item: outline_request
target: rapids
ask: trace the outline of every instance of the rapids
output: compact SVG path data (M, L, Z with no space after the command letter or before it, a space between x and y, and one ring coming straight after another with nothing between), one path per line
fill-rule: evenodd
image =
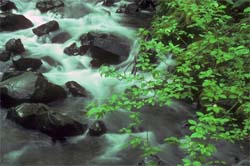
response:
M127 85L115 79L107 78L102 77L97 69L91 68L90 63L91 58L88 56L68 56L63 52L64 48L68 46L72 43L78 41L80 35L92 31L109 32L126 38L130 41L132 50L128 59L117 67L122 68L133 59L134 54L138 51L136 40L137 28L123 22L123 15L116 13L118 6L133 2L130 0L117 0L114 6L107 7L102 5L102 3L95 0L64 0L66 8L62 11L56 12L50 11L46 13L41 13L35 7L37 0L12 0L16 5L18 9L12 12L23 15L30 20L31 20L35 27L52 20L56 20L59 24L61 30L70 33L71 38L63 44L50 43L47 35L39 38L33 34L32 28L10 32L0 32L0 48L4 48L5 43L13 37L21 39L26 50L26 57L43 59L46 55L61 65L52 66L43 60L43 75L51 82L62 86L69 81L75 81L88 90L93 97L93 100L101 101L107 98L114 92L123 91ZM36 131L25 129L11 121L6 120L6 110L2 107L0 112L1 128L0 136L1 138L1 160L0 164L9 166L16 165L39 165L43 166L48 165L109 165L137 165L142 159L140 149L124 148L124 146L129 139L129 135L119 133L119 129L128 125L130 121L126 112L121 111L112 113L105 116L104 120L108 128L108 132L100 137L91 137L86 134L74 137L67 138L66 142L53 142L49 136ZM163 144L163 139L168 136L182 136L189 131L185 125L188 118L193 116L191 112L192 107L180 102L176 102L169 108L161 108L165 111L159 111L159 108L144 108L143 121L144 131L133 134L147 138L151 144L159 146L163 151L159 153L159 157L169 166L177 165L183 156L182 152L175 146ZM85 112L84 107L88 101L83 101L83 98L67 98L63 101L60 101L50 104L54 109L59 110L81 121L85 120L84 116ZM238 156L239 160L244 158L239 147L223 142L220 145L220 152L215 158L226 160L229 163L235 163L234 159ZM9 64L0 62L1 75L5 71ZM166 65L173 63L172 59L168 57ZM161 63L158 67L163 69L166 67Z

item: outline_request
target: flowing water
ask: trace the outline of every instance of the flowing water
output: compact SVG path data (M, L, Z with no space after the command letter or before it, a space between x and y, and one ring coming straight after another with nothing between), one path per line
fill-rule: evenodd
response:
M98 70L91 68L89 63L91 59L89 56L69 56L63 53L63 49L72 43L78 41L80 35L92 31L109 32L123 37L131 41L131 51L130 56L127 61L117 67L124 67L128 62L132 60L137 51L136 35L137 29L122 24L123 16L115 12L119 5L129 3L129 1L122 0L115 3L117 5L110 7L105 7L100 3L89 0L65 0L65 6L69 6L60 13L50 12L42 14L35 8L36 0L13 0L17 6L18 10L13 12L22 14L33 22L34 26L37 26L52 20L56 20L59 24L62 31L69 32L72 38L63 44L55 44L50 43L47 36L39 38L33 34L32 28L13 32L0 32L0 48L3 48L5 43L11 38L20 38L26 50L26 57L41 58L49 56L60 65L51 65L43 60L44 76L51 82L62 86L68 81L76 81L90 92L94 99L100 102L108 97L114 92L123 91L127 85L115 79L107 78L102 77ZM50 137L35 131L25 129L12 122L5 119L6 115L6 111L2 108L0 112L1 116L1 165L109 165L135 165L142 159L140 156L142 150L129 148L125 150L124 146L130 136L126 134L119 134L119 129L126 126L130 121L128 118L127 113L122 111L109 114L104 119L109 131L108 133L96 138L85 135L69 138L64 143L51 141ZM158 111L159 108L145 108L143 116L142 115L144 131L134 134L148 139L151 144L160 146L162 151L159 155L162 160L169 166L179 163L183 155L177 147L163 144L163 139L168 136L181 136L188 132L184 122L193 115L187 111L191 108L177 102L170 108L161 108L162 111ZM61 110L66 110L65 112L79 119L84 118L79 116L84 114L84 107L85 103L82 98L68 98L61 102L56 102L51 105L56 109ZM229 147L230 151L226 148L220 157L231 162L232 155L238 154L239 148ZM0 64L3 73L8 64ZM165 65L161 64L157 67L165 69ZM171 59L167 59L167 63L171 63ZM221 146L226 147L227 144Z

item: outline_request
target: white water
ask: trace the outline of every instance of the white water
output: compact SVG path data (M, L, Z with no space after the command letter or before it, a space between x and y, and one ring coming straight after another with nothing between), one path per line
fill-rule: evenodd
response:
M88 56L68 56L63 53L64 48L74 42L78 42L80 35L92 31L97 31L108 32L129 38L133 44L133 41L136 37L136 30L131 28L122 26L118 22L121 18L121 16L115 13L117 6L113 7L105 7L100 4L102 3L97 4L93 2L86 3L85 1L68 0L64 3L75 7L77 6L86 10L91 11L91 13L85 14L79 18L66 18L60 15L49 12L42 15L35 7L35 1L13 0L19 10L14 12L16 13L22 14L32 21L35 27L52 20L56 20L59 24L61 31L65 31L71 34L72 38L63 44L53 44L48 41L44 44L42 37L39 38L32 33L32 28L18 31L1 33L0 40L0 47L3 47L8 40L13 37L21 39L26 50L25 57L41 58L45 56L48 56L61 64L61 66L51 67L43 61L43 67L49 68L50 70L44 74L48 80L56 84L63 85L68 81L74 80L91 92L92 96L96 99L100 101L108 97L113 92L117 90L121 90L125 89L119 84L117 80L108 78L101 77L98 71L91 69L89 63L92 59ZM76 15L78 11L70 11Z

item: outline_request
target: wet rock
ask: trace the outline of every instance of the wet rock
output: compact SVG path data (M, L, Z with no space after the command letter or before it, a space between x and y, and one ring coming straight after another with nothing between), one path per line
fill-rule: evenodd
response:
M115 0L104 0L103 3L104 6L112 6L114 4Z
M46 102L44 103L55 101L61 99L66 98L67 94L65 90L61 87L55 84L53 84L49 82L42 75L38 73L29 72L25 72L21 74L7 79L1 82L0 83L0 87L2 91L0 91L1 105L4 107L10 107L17 104L25 102Z
M48 63L49 65L54 67L59 66L62 64L49 56L45 56L41 58L44 62Z
M23 73L23 71L6 71L8 72L4 72L2 77L1 81L3 81L9 78L17 76Z
M106 133L107 131L107 129L105 123L102 121L98 120L94 122L89 128L89 130L88 134L91 136L100 136Z
M87 91L84 89L86 88L84 88L76 82L74 81L70 81L65 84L65 85L68 89L70 93L74 96L78 96L85 97L87 96Z
M30 58L20 58L16 60L14 59L12 60L14 67L17 70L23 71L30 70L34 71L38 69L39 69L42 64L42 61L40 59Z
M2 16L4 17L0 16L0 32L3 31L14 31L18 30L25 29L29 28L33 26L33 23L28 19L22 15L13 14L9 14L4 16Z
M137 14L139 12L138 5L137 5L134 3L131 4L123 5L118 8L116 12L118 13L133 14Z
M32 28L33 33L37 35L37 36L41 36L57 30L59 29L59 25L58 22L53 20L54 21L50 21L37 27L33 29Z
M10 41L9 39L5 45L6 50L15 54L20 54L26 51L25 50L25 49L21 41L21 39L10 39Z
M51 38L51 42L54 43L63 43L70 39L71 37L71 35L67 32L62 32L58 33Z
M43 0L36 3L36 8L40 10L41 13L43 13L56 8L63 7L64 5L63 1L59 0Z
M79 54L82 55L86 54L88 51L90 47L87 45L83 45L81 46L80 46L79 50Z
M155 9L156 5L156 4L155 0L137 0L136 3L138 7L138 9L144 10L147 9Z
M64 53L68 55L78 55L79 54L79 50L76 44L77 43L72 43L72 44L64 49Z
M55 112L45 105L40 103L36 104L24 103L10 110L7 115L7 118L21 125L26 128L38 130L56 139L59 139L70 136L74 136L82 134L87 130L87 126L86 124L82 124L58 112Z
M159 157L155 155L150 155L152 156L146 157L137 164L139 166L146 166L154 164L154 165L159 166L163 166L168 165L163 161L159 158Z
M0 61L8 61L10 59L11 53L9 51L1 50L0 51Z
M13 1L5 0L1 0L0 3L0 10L5 12L8 11L15 9L17 10L17 8L15 4L16 3L11 2Z
M89 33L82 35L80 38L82 46L89 47L89 50L93 59L102 65L103 64L118 64L123 61L126 60L129 54L130 50L130 45L128 41L119 37L114 35L96 32L89 32Z

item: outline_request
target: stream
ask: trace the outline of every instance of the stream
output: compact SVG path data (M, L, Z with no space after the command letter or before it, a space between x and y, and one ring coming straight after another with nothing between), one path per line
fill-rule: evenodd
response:
M103 5L103 1L99 0L64 0L64 6L54 10L50 10L42 13L36 7L38 0L11 0L15 3L17 10L13 10L12 13L22 15L32 22L33 26L29 28L12 31L0 31L0 50L4 50L6 42L13 38L21 39L22 43L25 48L25 52L20 55L26 58L33 58L40 59L42 63L41 67L37 71L41 73L50 83L61 86L65 89L65 83L71 81L75 81L88 92L88 97L76 96L70 94L65 98L45 103L51 108L80 122L90 124L96 120L86 118L86 113L85 106L93 100L101 103L114 93L123 92L129 85L114 78L106 78L101 75L97 67L93 67L92 58L89 51L81 55L70 56L65 53L65 49L75 42L78 47L82 44L79 37L90 32L98 32L111 34L119 37L119 41L122 40L129 45L129 54L125 59L120 62L115 62L115 66L124 69L138 51L137 40L137 32L139 28L148 26L153 13L153 9L137 11L132 6L128 10L128 14L121 12L117 12L122 6L135 3L133 0L116 0L110 5ZM107 133L97 137L89 136L87 131L81 135L67 137L65 141L53 141L50 136L36 130L27 129L6 118L10 108L1 107L0 116L1 124L0 139L1 137L0 154L1 154L0 165L7 166L38 165L84 165L88 166L95 165L105 165L109 166L128 165L146 165L147 161L141 156L142 152L139 148L123 148L130 138L129 134L123 134L119 132L120 129L127 126L130 122L127 111L119 111L108 114L102 119L107 127ZM178 164L185 155L177 146L164 144L164 138L171 136L176 136L181 137L188 133L187 119L195 116L192 113L193 106L180 102L176 101L169 107L160 108L156 107L147 107L143 108L142 120L142 130L132 134L135 136L141 136L148 140L153 145L157 145L162 150L158 155L156 161L160 161L157 165L162 165L173 166ZM215 154L214 159L224 160L229 165L233 165L247 157L238 144L235 145L225 142L218 143L219 151ZM33 33L32 29L53 20L59 24L59 30L39 37ZM1 77L13 67L11 59L6 61L0 61ZM51 38L62 32L70 36L65 41L56 43L51 42ZM1 18L6 13L0 13ZM127 50L118 50L118 52L124 52ZM171 58L165 61L171 63Z

